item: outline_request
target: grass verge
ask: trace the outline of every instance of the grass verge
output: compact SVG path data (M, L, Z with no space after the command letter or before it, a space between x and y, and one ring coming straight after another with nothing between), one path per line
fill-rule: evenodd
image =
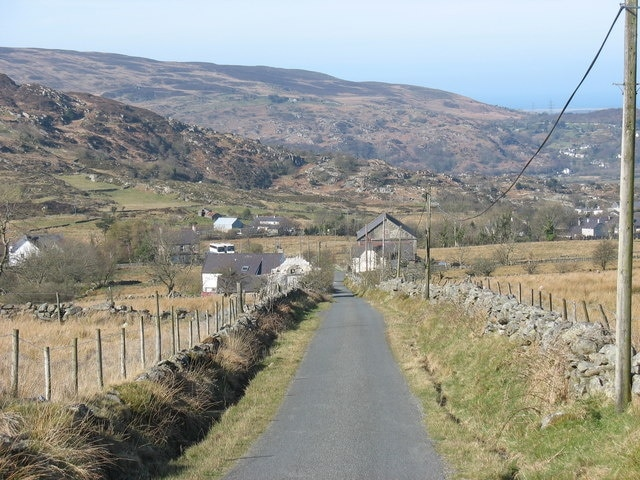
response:
M211 429L203 441L187 449L184 454L170 465L170 474L161 478L176 480L193 480L205 478L221 478L235 462L265 430L276 414L288 387L306 351L307 347L320 323L320 315L315 313L294 329L281 332L272 347L270 353L262 362L262 368L247 387L244 395L238 403L227 409L219 421Z
M390 342L412 389L421 402L425 413L427 427L441 454L450 467L453 479L631 479L640 477L640 413L638 405L633 405L624 414L617 414L611 400L604 398L592 398L574 401L567 398L561 359L532 347L526 349L510 343L507 338L483 335L484 321L471 315L458 306L447 304L431 304L414 298L377 292L365 296L385 314ZM549 426L542 428L542 420L552 419Z

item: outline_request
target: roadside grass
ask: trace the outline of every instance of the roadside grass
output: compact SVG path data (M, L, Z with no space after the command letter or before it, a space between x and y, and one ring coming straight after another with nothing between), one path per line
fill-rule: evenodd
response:
M203 441L187 449L184 454L170 465L170 473L161 478L171 480L198 480L204 478L219 479L231 468L235 461L243 456L251 445L266 429L276 414L291 381L321 320L321 314L317 311L308 318L298 324L297 328L281 332L271 349L269 354L261 363L262 368L247 387L243 397L238 403L228 408ZM319 309L327 308L327 304L322 304Z
M567 397L562 358L551 352L541 352L534 348L523 349L502 337L482 335L484 321L451 304L432 304L418 299L372 291L364 295L385 314L390 342L412 389L421 402L426 415L425 422L437 448L450 468L454 479L601 479L640 479L640 407L635 403L625 413L617 414L611 399L595 397L574 401ZM547 428L541 428L544 417L556 418Z

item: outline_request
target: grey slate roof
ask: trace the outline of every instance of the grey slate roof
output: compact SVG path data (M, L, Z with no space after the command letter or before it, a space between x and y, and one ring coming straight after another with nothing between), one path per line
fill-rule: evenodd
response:
M387 213L383 213L370 222L364 227L357 231L356 236L356 240L362 240L367 233L371 232L380 226L386 218L386 221L391 223L402 229L406 232L411 236L415 238L415 234L405 225L394 217Z
M202 268L202 273L220 273L230 268L239 274L248 275L265 275L269 273L284 262L285 258L284 254L280 253L244 254L239 253L235 254L230 254L208 253Z

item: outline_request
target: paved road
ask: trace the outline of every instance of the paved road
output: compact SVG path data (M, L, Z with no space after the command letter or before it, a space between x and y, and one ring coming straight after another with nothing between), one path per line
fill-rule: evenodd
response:
M417 402L411 394L386 342L382 317L363 300L353 296L336 276L334 302L324 317L275 420L246 455L240 459L224 480L328 479L335 480L390 480L411 479L432 480L445 478L442 464L425 433L422 423L422 414Z

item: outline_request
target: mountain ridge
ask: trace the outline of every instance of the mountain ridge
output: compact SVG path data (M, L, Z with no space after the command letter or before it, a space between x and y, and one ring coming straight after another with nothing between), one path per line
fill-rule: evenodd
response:
M210 64L201 62L165 62L116 54L57 50L0 48L0 70L20 83L38 82L59 90L88 92L152 110L164 116L253 139L269 145L285 145L289 148L317 152L340 152L365 159L379 158L391 164L416 170L425 169L440 172L461 173L470 171L491 174L513 171L525 160L532 144L505 140L510 134L503 125L528 119L527 113L483 104L467 97L429 88L378 82L350 82L323 74L304 70Z

